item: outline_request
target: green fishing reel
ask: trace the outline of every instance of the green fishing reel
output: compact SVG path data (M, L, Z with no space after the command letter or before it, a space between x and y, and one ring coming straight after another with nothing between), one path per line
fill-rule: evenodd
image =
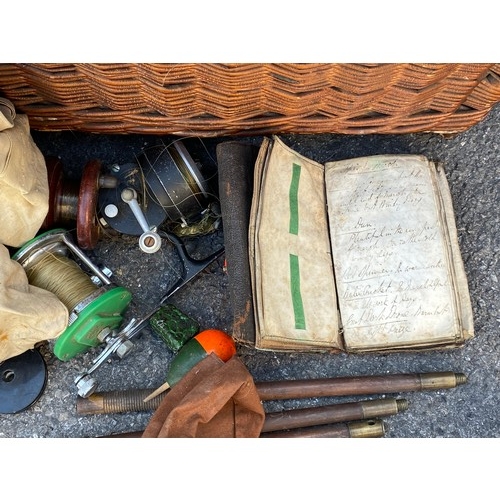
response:
M30 285L39 286L37 279L43 272L48 273L48 259L50 259L50 279L41 287L54 293L66 306L69 312L68 326L56 340L54 346L54 354L59 360L66 361L104 342L110 331L117 329L123 321L123 316L132 298L132 293L125 288L112 284L107 274L92 263L82 250L74 243L69 233L62 229L53 229L42 234L29 241L13 255L12 259L20 263L26 272ZM70 256L79 260L80 265L75 261L71 263L79 269L70 269L75 283L70 297L67 286L65 291L60 285L64 278L65 266L71 261ZM81 268L83 264L88 268L87 273Z

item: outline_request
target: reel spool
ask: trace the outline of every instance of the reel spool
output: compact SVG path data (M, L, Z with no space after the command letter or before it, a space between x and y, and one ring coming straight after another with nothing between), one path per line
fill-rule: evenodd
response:
M62 229L55 229L44 233L28 242L13 255L12 259L20 263L26 272L30 284L48 290L55 294L68 309L69 313L68 328L55 340L54 353L61 361L66 361L102 343L113 329L118 328L123 319L123 315L133 296L127 289L113 285L106 274L91 262L78 246L74 244L68 232ZM88 267L89 275L70 256L77 258Z
M114 188L117 184L117 180L111 176L105 176L101 174L101 163L97 160L92 160L85 165L80 183L74 182L64 178L62 162L57 158L48 156L45 160L47 169L49 188L49 210L41 229L50 229L56 227L74 227L76 222L77 242L80 248L87 250L93 249L96 245L100 235L100 227L97 216L98 194L100 188Z
M163 207L168 218L174 222L181 221L184 226L195 216L199 215L206 207L208 196L208 187L206 181L202 176L196 164L181 141L177 141L168 147L160 146L149 149L138 157L138 162L144 172L145 180L156 202Z
M168 220L186 225L199 216L207 208L209 195L207 183L183 143L179 140L167 147L163 145L150 148L139 156L136 163L112 167L112 175L118 177L118 185L116 189L102 190L99 195L99 212L106 223L119 232L136 236L144 234L144 225L122 198L122 193L130 188L136 192L138 202L149 229L154 231L163 223Z

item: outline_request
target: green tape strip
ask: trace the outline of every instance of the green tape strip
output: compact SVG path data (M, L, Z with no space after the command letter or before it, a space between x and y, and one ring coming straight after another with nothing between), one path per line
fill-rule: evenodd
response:
M306 324L303 304L300 286L300 278L299 259L297 255L291 254L289 255L290 261L290 278L292 302L293 306L295 321L295 329L306 330Z
M298 234L299 224L298 201L298 194L299 182L301 170L301 166L294 163L292 173L292 177L289 190L289 203L290 211L289 232L296 235Z

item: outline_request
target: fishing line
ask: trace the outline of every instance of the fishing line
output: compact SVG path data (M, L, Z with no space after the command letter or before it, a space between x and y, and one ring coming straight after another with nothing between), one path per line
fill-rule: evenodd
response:
M64 256L57 256L51 253L45 253L38 262L26 271L30 284L54 293L70 312L88 297L98 290L98 286L92 282L91 278L86 274L82 270L74 260Z

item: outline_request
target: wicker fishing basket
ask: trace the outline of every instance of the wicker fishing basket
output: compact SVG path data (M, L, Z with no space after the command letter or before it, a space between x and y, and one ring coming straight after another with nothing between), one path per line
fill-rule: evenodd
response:
M164 63L112 64L26 64L4 63L0 65L0 95L12 101L18 112L28 114L32 129L43 131L69 130L102 133L168 134L201 137L255 135L274 133L328 133L351 134L434 132L449 134L460 132L482 120L500 99L500 64L314 64L255 64Z

